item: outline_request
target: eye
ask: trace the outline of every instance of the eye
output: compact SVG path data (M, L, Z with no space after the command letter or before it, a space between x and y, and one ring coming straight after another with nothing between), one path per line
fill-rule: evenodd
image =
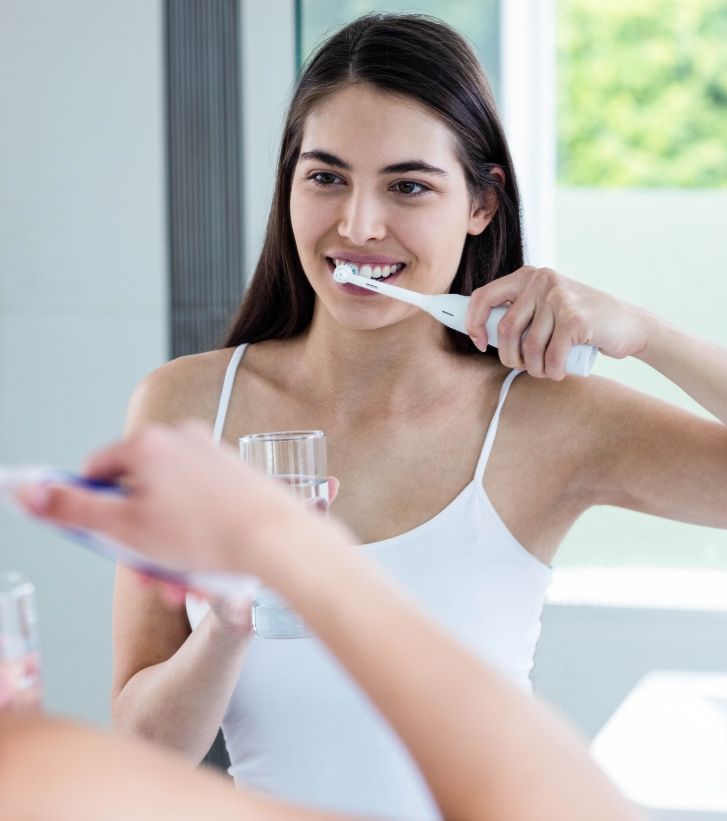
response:
M403 180L393 184L392 188L398 193L411 197L419 196L432 190L423 184L415 181L407 180Z
M332 172L316 172L306 177L316 185L323 187L338 184L342 184L343 180L339 176Z

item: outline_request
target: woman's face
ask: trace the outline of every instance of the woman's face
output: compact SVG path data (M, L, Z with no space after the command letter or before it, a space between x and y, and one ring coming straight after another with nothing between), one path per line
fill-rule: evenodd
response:
M351 85L329 96L310 113L305 123L300 155L293 177L290 202L292 226L302 266L319 299L338 322L350 328L371 329L390 325L416 312L415 308L350 285L341 285L332 278L337 259L353 262L366 274L366 265L389 282L424 293L446 293L456 273L466 236L484 231L493 211L473 204L456 151L455 135L438 117L412 99L385 94L361 85Z

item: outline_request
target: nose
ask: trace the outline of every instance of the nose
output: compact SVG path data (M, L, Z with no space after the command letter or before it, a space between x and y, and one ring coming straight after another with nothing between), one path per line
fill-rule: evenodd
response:
M379 202L376 196L372 193L359 190L351 193L343 203L338 228L339 235L348 240L354 245L361 246L368 242L382 240L386 235L386 229L385 210L383 204Z

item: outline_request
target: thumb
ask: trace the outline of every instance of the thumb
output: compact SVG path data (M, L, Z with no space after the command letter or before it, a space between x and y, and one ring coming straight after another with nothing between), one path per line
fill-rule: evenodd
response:
M333 476L327 476L329 504L331 504L335 499L338 493L340 486L340 480Z

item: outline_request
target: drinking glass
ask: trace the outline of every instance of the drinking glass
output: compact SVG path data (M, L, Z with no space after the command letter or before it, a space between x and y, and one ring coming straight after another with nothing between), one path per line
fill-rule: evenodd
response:
M288 431L252 434L239 439L240 454L243 461L283 483L296 497L325 514L329 505L325 433L318 431L306 431ZM298 615L290 609L284 599L268 588L262 588L257 593L252 606L252 626L255 633L262 638L294 638L309 637L314 635Z
M16 572L0 572L0 709L40 709L42 696L37 617L34 587L26 577Z

